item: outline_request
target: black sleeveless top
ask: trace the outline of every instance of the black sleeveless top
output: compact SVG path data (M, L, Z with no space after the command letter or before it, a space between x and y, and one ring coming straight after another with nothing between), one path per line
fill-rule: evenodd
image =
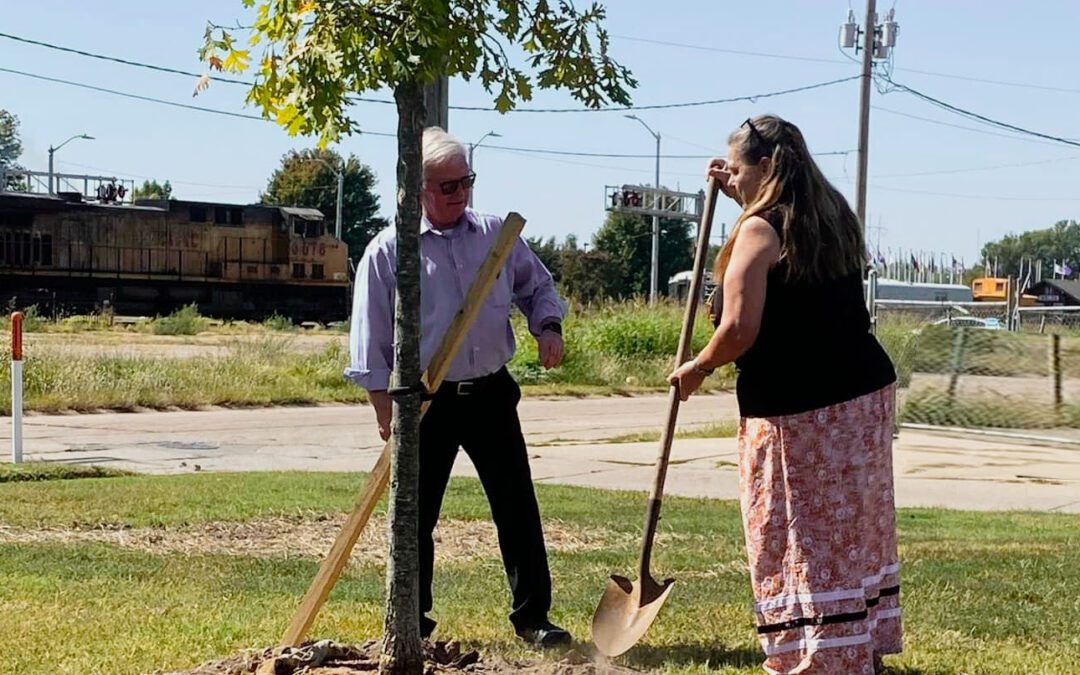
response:
M786 279L787 265L782 260L769 271L760 331L753 345L735 362L739 372L736 388L740 414L745 417L767 417L801 413L847 401L883 388L896 380L894 368L887 354L870 332L870 320L865 304L861 272L819 283ZM783 240L781 215L774 211L762 214Z

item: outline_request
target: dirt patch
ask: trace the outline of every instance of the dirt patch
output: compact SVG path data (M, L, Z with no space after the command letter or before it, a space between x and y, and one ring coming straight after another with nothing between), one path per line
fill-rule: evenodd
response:
M104 526L81 528L20 529L0 525L0 543L71 543L100 542L157 554L213 554L261 557L307 557L321 559L330 548L345 522L346 514L316 518L280 517L241 522L213 522L175 528L132 528L124 526ZM443 520L435 532L437 559L461 561L499 556L497 533L491 521ZM555 520L544 522L545 537L549 549L565 552L597 550L611 543L603 530L588 530ZM388 551L386 518L376 517L364 529L353 551L352 563L384 562Z
M342 675L377 672L380 652L380 643L372 641L357 645L345 645L327 641L308 643L298 649L286 648L270 648L262 650L249 650L223 660L206 663L191 670L163 672L159 671L157 675ZM457 642L424 642L425 675L466 672L487 674L520 673L531 675L614 675L637 672L623 668L591 662L586 655L574 652L558 662L532 662L482 658L478 652L463 650Z

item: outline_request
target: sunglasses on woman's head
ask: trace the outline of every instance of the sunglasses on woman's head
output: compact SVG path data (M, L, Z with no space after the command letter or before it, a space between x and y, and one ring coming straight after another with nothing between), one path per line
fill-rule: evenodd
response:
M759 139L763 142L767 141L766 140L759 130L755 126L751 118L747 118L742 126L746 126L750 129L753 134L756 134Z
M465 189L469 189L474 185L476 178L475 172L472 172L460 178L451 180L443 181L438 184L441 194L448 196L453 194L458 191L459 186Z

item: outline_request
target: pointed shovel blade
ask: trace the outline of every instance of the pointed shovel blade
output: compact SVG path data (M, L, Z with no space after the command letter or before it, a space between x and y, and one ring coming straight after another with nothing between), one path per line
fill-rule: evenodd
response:
M612 575L593 617L592 628L592 638L599 652L610 658L625 653L641 639L655 619L671 591L675 579L667 579L661 585L647 575L638 581L632 582L624 576Z

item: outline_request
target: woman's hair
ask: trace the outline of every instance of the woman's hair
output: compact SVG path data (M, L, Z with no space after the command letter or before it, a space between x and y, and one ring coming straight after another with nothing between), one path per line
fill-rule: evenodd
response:
M812 158L800 130L793 124L773 115L763 115L748 120L729 136L729 146L745 164L757 164L763 158L771 158L770 168L763 178L757 194L746 204L732 231L731 237L717 257L714 267L714 279L718 285L722 282L741 224L748 219L772 211L782 218L781 260L785 262L788 278L815 282L835 279L863 270L868 260L861 225L842 194L828 182Z

